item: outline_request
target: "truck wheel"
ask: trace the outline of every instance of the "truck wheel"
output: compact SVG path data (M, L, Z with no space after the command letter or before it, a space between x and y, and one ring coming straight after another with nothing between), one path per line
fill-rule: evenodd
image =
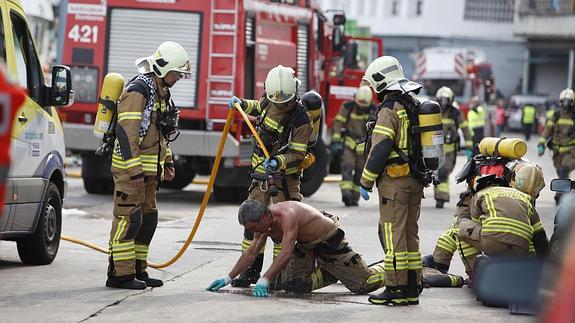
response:
M559 262L561 255L561 235L556 232L554 232L551 237L549 241L548 251L548 255L550 260L555 262Z
M321 139L316 142L316 145L309 150L315 155L316 159L315 163L309 168L305 170L302 179L300 192L304 197L308 197L314 194L319 188L323 182L325 176L326 176L328 164L328 156L327 152L326 147Z
M168 181L163 181L160 185L161 188L180 190L190 184L195 176L195 171L190 167L185 167L185 163L174 163L176 174L175 178L171 181L167 182Z
M29 237L17 240L17 247L19 256L22 262L27 265L44 265L52 263L56 256L58 249L60 240L62 217L61 219L62 209L62 202L58 188L54 183L50 182L48 186L45 198L34 233Z
M214 186L214 197L217 202L226 203L240 203L247 199L248 195L248 187L241 187L233 186L235 187Z
M113 193L114 187L113 179L111 173L111 161L108 156L98 156L92 153L87 153L81 155L82 163L82 178L86 192L90 194L103 194L108 195Z

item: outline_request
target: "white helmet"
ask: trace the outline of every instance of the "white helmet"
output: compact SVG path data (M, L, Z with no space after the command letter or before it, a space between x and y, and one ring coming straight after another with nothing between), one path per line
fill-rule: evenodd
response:
M354 97L355 102L361 107L366 107L370 105L371 105L373 99L373 95L372 91L370 87L366 85L361 85L358 89Z
M376 59L368 66L362 79L362 85L369 85L375 93L380 93L385 90L390 91L400 91L403 93L415 91L419 91L421 89L421 85L406 79L401 65L397 59L391 56L383 56Z
M573 106L575 99L575 94L573 90L569 88L562 90L559 98L560 104L563 107L569 108Z
M161 78L165 77L168 72L175 71L182 73L182 77L188 78L191 77L191 66L187 52L182 46L175 42L171 41L166 41L159 45L159 46L153 55L136 60L135 64L138 68L138 72L144 74L154 72L157 76Z
M272 102L280 104L290 101L295 97L300 81L295 76L295 71L290 67L279 65L270 70L267 75L264 85L267 98Z
M436 94L436 98L439 100L442 98L446 98L452 101L454 96L453 92L450 88L446 86L443 86L437 90Z
M531 162L519 162L512 170L512 179L510 185L514 188L535 198L539 196L540 191L545 187L545 183L544 179L543 172L540 166Z

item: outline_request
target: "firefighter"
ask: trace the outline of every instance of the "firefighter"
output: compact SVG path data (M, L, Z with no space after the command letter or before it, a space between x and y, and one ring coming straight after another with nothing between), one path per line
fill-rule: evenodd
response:
M378 108L377 119L373 128L371 138L371 146L361 180L360 193L363 199L367 200L374 185L376 185L380 199L380 223L382 229L386 255L384 260L386 281L386 288L382 293L370 296L369 301L374 304L397 305L419 304L418 300L421 275L421 255L419 250L418 227L417 221L419 217L421 200L423 195L423 183L414 176L419 170L411 169L409 162L402 157L409 153L412 140L409 115L413 100L410 93L417 93L422 87L418 84L407 80L404 76L402 67L397 59L391 56L382 56L373 61L368 67L361 82L370 86L381 103Z
M265 273L258 281L252 291L253 296L266 297L270 288L279 289L296 293L309 293L315 290L335 283L339 280L351 291L356 294L366 294L382 287L385 279L383 266L381 262L368 267L359 254L350 247L336 217L325 212L321 212L306 204L294 201L284 201L269 207L257 201L247 199L240 207L238 214L239 223L246 229L254 233L254 242L247 251L242 254L229 274L216 280L208 287L208 291L216 291L230 283L231 279L246 269L263 248L268 236L282 241L282 250ZM281 271L281 286L270 285L270 283Z
M531 104L525 104L522 108L521 122L523 126L524 134L527 141L529 140L535 124L536 118L536 111L537 113L535 106Z
M575 94L572 89L565 89L560 94L559 102L560 108L552 117L547 120L545 129L541 136L538 146L538 155L543 156L546 145L551 148L553 155L553 163L559 178L570 178L570 174L575 168L575 128L574 124L575 118L575 110L574 106L575 98ZM559 204L561 193L556 193L555 198L556 204Z
M362 86L358 88L353 101L343 103L334 121L333 128L332 142L330 147L333 156L337 155L341 155L341 166L342 180L340 184L342 195L342 200L346 206L357 206L359 199L359 187L361 175L365 162L365 142L359 142L366 137L367 131L365 126L371 115L371 111L375 110L375 106L372 103L373 96L371 90L368 86Z
M471 134L472 134L473 154L478 154L477 146L484 137L485 119L485 108L480 102L478 96L473 96L470 103L470 108L467 115L468 124Z
M436 204L436 208L443 208L444 204L450 200L449 191L449 176L455 167L457 152L459 149L459 135L458 130L461 129L465 139L465 151L468 158L471 158L473 154L473 147L472 138L466 121L460 111L453 106L453 92L449 87L443 86L436 92L436 98L441 107L441 118L443 126L444 138L445 164L438 170L439 184L435 185L434 189Z
M176 42L168 41L161 44L152 56L142 58L136 61L139 74L125 88L119 100L117 119L115 144L112 155L112 172L115 185L113 219L110 240L108 276L106 286L110 287L130 289L143 289L147 287L158 287L164 285L161 280L149 277L147 270L147 262L148 248L157 226L158 212L156 205L156 193L159 182L172 180L176 174L167 138L176 131L178 111L170 100L170 88L181 79L191 75L189 58L185 49Z
M541 183L543 177L539 169L528 166L522 166L523 170L519 169L513 179L510 171L505 165L489 163L480 167L480 175L476 180L474 195L470 201L471 219L462 219L459 224L458 237L479 249L488 256L507 255L528 255L534 252L537 255L543 257L547 253L548 241L544 229L534 205L534 197L538 195L542 187ZM524 193L517 188L521 188L532 194ZM516 188L509 185L516 185Z
M239 104L244 110L246 114L258 117L256 124L259 134L270 155L270 159L266 159L261 148L256 145L251 157L253 178L249 190L249 199L254 199L266 205L283 201L300 201L304 198L300 193L300 180L302 172L298 166L305 159L308 142L312 133L311 117L297 95L297 91L300 81L295 77L295 73L292 68L279 65L269 70L264 84L265 93L260 100L240 99L234 96L229 100L229 107L233 109L235 103ZM232 285L238 287L248 287L259 279L264 257L263 249L249 268L233 281ZM249 248L253 238L253 233L244 229L244 239L241 246L244 252ZM273 254L277 256L281 250L281 241L275 238Z

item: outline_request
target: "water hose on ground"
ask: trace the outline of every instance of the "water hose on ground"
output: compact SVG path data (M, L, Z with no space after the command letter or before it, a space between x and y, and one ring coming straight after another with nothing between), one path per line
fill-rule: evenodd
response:
M166 262L158 264L154 263L149 263L148 265L153 268L159 269L168 267L177 261L187 249L194 238L201 221L212 191L214 183L219 167L221 161L221 157L233 118L234 114L234 109L230 109L228 113L225 125L223 130L218 149L214 162L208 183L201 206L193 227L189 234L187 239L176 255ZM239 104L235 102L235 107L245 121L267 158L269 158L269 153L258 134ZM107 254L108 250L104 248L77 238L62 235L61 239L88 247Z

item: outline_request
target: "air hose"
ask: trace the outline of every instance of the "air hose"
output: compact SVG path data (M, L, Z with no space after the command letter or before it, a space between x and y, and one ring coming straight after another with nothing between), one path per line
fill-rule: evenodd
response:
M221 160L221 157L226 140L234 115L234 109L230 109L228 113L225 125L222 134L214 163L200 209L192 229L189 234L187 239L176 255L169 260L163 263L147 263L150 267L158 269L165 268L176 262L183 254L186 251L193 239L201 222L202 218L210 197ZM257 132L249 120L247 116L239 104L235 103L235 108L241 115L244 120L263 151L266 158L269 158L269 154ZM108 250L102 247L80 239L63 235L60 240L63 240L82 245L103 253L108 253Z

